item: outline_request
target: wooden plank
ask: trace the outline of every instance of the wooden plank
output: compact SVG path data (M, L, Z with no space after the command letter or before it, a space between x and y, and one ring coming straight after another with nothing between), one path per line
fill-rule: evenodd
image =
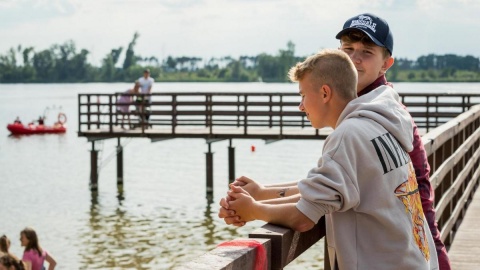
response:
M459 270L477 270L480 266L480 232L479 228L480 224L480 193L477 189L464 218L460 225L453 242L448 252L452 267L452 269Z
M310 230L306 232L300 233L287 228L271 224L267 224L249 234L249 238L264 238L271 239L272 246L271 269L282 269L292 261L325 236L325 219L323 216L316 225Z
M172 269L179 270L233 270L256 269L255 266L258 251L258 247L251 247L247 245L243 245L242 243L248 243L254 241L262 245L265 251L265 260L267 264L267 269L270 269L270 260L268 259L271 255L271 241L268 239L236 239L237 241L232 241L231 245L223 246L218 246L208 253L203 255L192 261ZM235 245L236 242L239 245Z

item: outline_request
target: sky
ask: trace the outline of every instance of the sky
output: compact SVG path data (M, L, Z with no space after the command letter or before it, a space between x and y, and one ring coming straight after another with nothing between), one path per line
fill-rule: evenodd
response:
M167 57L194 56L205 60L227 56L238 57L242 55L255 56L261 53L276 55L280 49L286 49L287 42L292 41L295 45L295 56L308 56L323 48L337 48L339 44L335 37L347 19L366 12L375 14L387 20L394 35L394 57L412 59L432 53L480 56L480 0L290 0L0 0L0 54L5 54L11 47L34 47L35 51L47 49L54 44L62 44L70 40L74 40L78 53L82 48L89 51L89 62L97 66L113 48L124 47L124 52L136 31L140 34L135 47L135 53L144 57L154 56L161 61Z

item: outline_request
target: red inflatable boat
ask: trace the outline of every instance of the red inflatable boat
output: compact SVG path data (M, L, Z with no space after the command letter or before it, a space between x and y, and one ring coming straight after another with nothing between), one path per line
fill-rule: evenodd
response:
M39 124L28 123L28 125L24 125L19 121L18 116L13 124L7 124L7 128L13 135L34 134L52 134L65 133L67 128L63 125L66 123L66 115L63 113L58 113L58 121L52 126L46 126L42 123L45 117L39 119Z
M7 128L11 133L15 135L30 134L48 134L65 133L66 131L66 127L62 125L52 126L36 125L32 124L26 125L15 123L13 124L9 124L8 123Z

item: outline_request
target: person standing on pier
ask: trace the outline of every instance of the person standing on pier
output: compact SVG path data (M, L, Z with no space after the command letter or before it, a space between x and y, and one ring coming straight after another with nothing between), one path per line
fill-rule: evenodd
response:
M120 122L121 120L121 127L124 128L125 120L127 121L127 127L130 127L130 105L133 101L134 97L134 94L138 94L140 85L138 81L135 81L134 86L133 88L127 90L121 94L120 95L117 101L117 105L116 108L121 117L121 119L116 119Z
M138 79L138 81L140 88L140 96L137 97L137 103L145 104L143 105L145 106L141 106L141 113L145 113L145 118L148 122L150 115L147 111L150 106L151 102L151 98L152 88L154 83L154 79L150 76L150 71L149 69L145 69L143 73L143 76Z
M340 40L340 50L346 52L352 60L358 73L357 93L359 97L374 91L380 87L387 85L393 87L391 83L387 82L385 75L388 69L394 64L393 51L393 35L387 21L373 14L365 13L350 18L344 23L343 28L335 37ZM425 150L417 127L412 118L413 128L413 149L409 154L413 164L419 189L423 211L429 224L429 228L434 239L439 262L440 270L450 270L451 266L445 246L442 241L435 215L434 202L434 190L429 180L430 168ZM264 200L298 194L297 182L278 184L267 187L262 186L250 179L243 177L237 180L233 185L241 185L257 199ZM229 219L233 218L224 207L220 212L219 217ZM228 203L224 202L224 206L228 207ZM228 222L235 222L234 218ZM294 196L290 199L296 200Z
M438 262L433 239L421 207L420 197L412 163L407 153L413 149L413 127L410 115L398 102L398 94L389 86L380 87L370 94L357 98L357 71L349 56L340 50L323 50L293 67L289 73L290 79L299 83L299 90L302 100L298 108L305 113L314 128L330 127L334 130L325 141L323 152L317 166L310 170L307 177L298 183L300 197L297 202L274 204L256 200L240 186L232 185L228 193L229 199L228 208L234 211L243 222L260 220L288 227L301 232L310 230L324 214L326 221L329 258L332 269L387 269L393 265L398 269L438 269Z

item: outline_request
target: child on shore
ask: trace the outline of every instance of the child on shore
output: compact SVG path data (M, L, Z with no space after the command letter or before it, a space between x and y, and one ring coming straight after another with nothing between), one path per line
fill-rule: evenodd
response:
M27 269L36 270L42 270L44 266L44 262L47 261L49 265L48 270L54 270L56 266L56 262L49 252L45 250L40 246L37 235L34 229L28 227L20 232L20 238L21 246L25 247L24 253L22 259L25 264Z

